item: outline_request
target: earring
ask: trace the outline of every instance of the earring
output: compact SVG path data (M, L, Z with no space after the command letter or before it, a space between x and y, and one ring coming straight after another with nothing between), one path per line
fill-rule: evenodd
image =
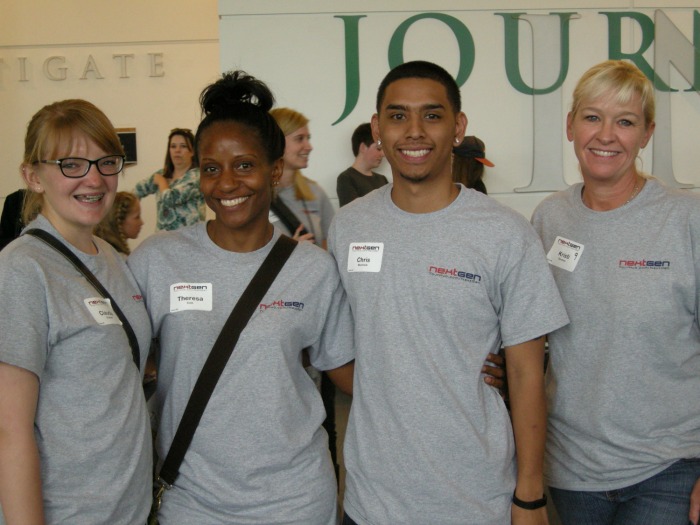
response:
M381 147L382 144L381 139L377 139L377 147Z
M455 139L455 143L459 144L460 142L460 140L457 136Z

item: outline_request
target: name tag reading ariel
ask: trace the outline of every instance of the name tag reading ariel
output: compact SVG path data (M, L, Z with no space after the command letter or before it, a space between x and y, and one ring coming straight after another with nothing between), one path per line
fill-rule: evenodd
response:
M170 313L189 310L212 311L212 283L175 283L170 286Z
M384 243L351 243L349 247L348 262L347 272L380 272L382 262Z
M83 300L88 310L92 316L99 325L122 324L112 307L109 299L98 297L88 298Z
M573 272L579 261L584 248L582 244L557 236L550 250L547 255L547 260L550 264L571 272Z

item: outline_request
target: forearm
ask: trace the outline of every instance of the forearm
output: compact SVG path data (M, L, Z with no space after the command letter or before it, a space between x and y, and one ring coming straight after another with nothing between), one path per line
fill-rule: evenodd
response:
M4 429L0 429L0 501L7 525L40 525L44 523L43 502L41 486L40 465L37 447L33 436L19 435L10 436Z
M523 501L532 501L542 498L544 489L543 476L543 463L547 421L543 374L544 338L506 348L507 368L513 429L515 438L517 469L516 496Z

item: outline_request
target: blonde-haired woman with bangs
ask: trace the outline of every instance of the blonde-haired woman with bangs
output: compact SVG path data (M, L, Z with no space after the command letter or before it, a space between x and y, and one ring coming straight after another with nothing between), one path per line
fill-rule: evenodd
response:
M270 111L285 135L286 144L285 148L283 173L278 186L276 200L281 201L294 215L301 224L295 231L290 231L288 226L278 214L275 226L296 239L313 241L317 245L325 249L328 230L334 215L334 210L324 190L315 182L302 175L301 170L308 166L309 156L312 150L308 125L309 120L301 113L289 108L277 108Z

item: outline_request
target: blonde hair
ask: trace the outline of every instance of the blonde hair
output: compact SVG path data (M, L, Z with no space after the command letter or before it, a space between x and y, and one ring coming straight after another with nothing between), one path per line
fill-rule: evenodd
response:
M123 155L124 151L112 124L103 112L91 103L80 99L69 99L45 106L34 115L28 124L25 139L25 146L22 166L29 166L41 160L54 160L68 154L71 150L77 133L83 134L106 153ZM22 211L22 220L26 225L40 213L43 205L43 195L34 192L28 187Z
M276 121L279 126L286 137L301 128L307 125L309 121L303 114L290 108L283 107L272 109L270 113ZM309 201L315 200L316 196L311 189L310 185L317 183L303 176L300 170L295 170L292 176L292 183L295 190L295 199Z
M116 192L115 199L113 205L109 212L95 228L94 234L110 243L117 251L129 255L130 251L126 237L123 231L123 223L126 217L132 210L135 204L138 204L138 198L133 193L127 192Z
M606 95L612 95L617 103L624 104L628 103L636 93L640 96L646 129L654 122L655 114L654 88L651 82L636 66L621 60L607 60L588 69L579 80L574 90L571 110L571 114L574 118L584 102L594 100Z

